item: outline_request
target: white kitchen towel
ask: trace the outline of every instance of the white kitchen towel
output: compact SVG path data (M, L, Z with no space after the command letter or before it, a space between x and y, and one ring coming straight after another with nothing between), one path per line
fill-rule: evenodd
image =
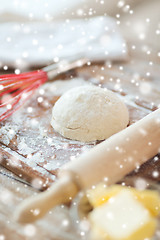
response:
M28 23L12 22L4 23L0 24L0 62L3 67L5 65L23 68L33 66L46 65L51 62L72 58L81 58L85 57L93 61L122 60L127 59L127 50L126 43L120 32L114 19L107 17L94 17L96 18L73 20L69 20L58 22L32 22Z

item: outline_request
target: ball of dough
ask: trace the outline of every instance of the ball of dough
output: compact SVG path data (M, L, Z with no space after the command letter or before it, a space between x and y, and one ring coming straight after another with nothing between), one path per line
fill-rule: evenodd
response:
M103 140L118 132L126 127L129 121L129 116L127 108L123 102L119 98L115 93L104 88L99 87L92 85L88 85L74 88L68 91L63 95L59 99L55 104L52 111L52 115L51 124L56 131L65 137L70 139L82 141L87 142L98 140Z

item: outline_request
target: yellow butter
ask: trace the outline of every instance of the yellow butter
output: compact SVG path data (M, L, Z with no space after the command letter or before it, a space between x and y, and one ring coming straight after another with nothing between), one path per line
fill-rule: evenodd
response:
M160 212L160 197L158 192L153 190L149 190L139 191L133 188L131 190L134 194L138 201L139 201L149 210L153 217L154 216L158 216Z
M90 239L95 240L141 240L148 239L146 240L152 239L153 236L157 226L157 221L153 218L151 218L149 222L142 227L141 227L136 231L128 237L121 239L115 239L110 236L94 223L94 224L92 223L92 230L90 234ZM93 221L90 219L91 223Z
M151 216L150 212L145 208L143 204L136 199L132 191L129 191L123 188L123 191L119 191L119 193L111 197L108 201L94 209L89 215L90 222L92 223L92 232L91 230L92 235L91 239L98 240L140 240L149 239L153 236L156 229L157 222L155 218Z
M123 188L122 186L117 184L118 185L114 185L110 187L107 187L105 184L101 183L97 185L96 185L94 189L91 189L87 191L87 197L89 201L94 208L101 205L107 201L113 196L120 192Z
M109 199L117 194L124 189L132 192L137 200L143 204L150 212L152 215L153 216L157 216L160 212L160 197L158 192L153 190L145 190L141 191L134 188L122 186L117 184L109 187L102 183L100 183L94 188L96 189L92 189L87 192L87 196L89 201L94 208L101 205L109 200Z

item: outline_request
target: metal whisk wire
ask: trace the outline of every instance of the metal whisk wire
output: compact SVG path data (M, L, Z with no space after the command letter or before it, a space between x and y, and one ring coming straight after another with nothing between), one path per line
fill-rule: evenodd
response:
M72 60L68 62L64 61L57 64L53 64L46 67L40 70L39 70L17 74L12 74L0 75L0 109L5 108L4 112L0 114L0 121L2 121L6 119L10 116L16 111L32 96L36 89L46 82L46 81L51 80L59 74L63 73L75 68L80 67L87 63L88 59L83 58L85 59L73 60Z
M0 78L0 95L1 99L0 104L0 108L6 108L4 112L0 115L0 121L2 121L10 116L24 104L31 96L38 87L47 81L48 77L47 78L47 73L42 70L38 71L36 71L27 73L17 74L19 75L13 74L1 75Z

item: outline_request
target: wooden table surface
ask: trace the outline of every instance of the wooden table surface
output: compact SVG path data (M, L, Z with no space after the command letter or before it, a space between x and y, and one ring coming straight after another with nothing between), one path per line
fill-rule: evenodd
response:
M37 194L38 191L29 186L23 182L22 183L20 179L10 172L2 167L0 167L0 240L27 240L31 239L40 240L69 240L80 239L80 236L76 229L74 225L75 224L70 217L69 212L67 207L63 206L58 208L51 211L41 220L36 223L32 224L21 225L15 222L14 217L14 212L17 205L26 198L33 195Z
M56 210L51 211L48 215L38 222L34 224L24 225L20 225L16 223L13 219L13 214L16 207L22 200L30 196L37 194L38 190L26 182L1 166L0 169L0 240L10 240L14 239L18 240L27 239L40 239L47 240L51 239L56 240L60 239L62 232L65 231L66 235L65 240L70 239L81 239L77 232L71 238L70 234L70 230L73 229L72 224L74 223L70 222L66 224L61 224L58 219ZM109 72L110 76L118 78L119 77L123 79L131 77L120 70L119 70L121 66L128 68L127 72L133 75L140 72L140 75L144 77L148 71L151 73L150 78L152 82L152 74L157 82L157 88L159 87L158 92L160 89L160 72L159 67L160 61L157 55L157 51L152 51L152 55L148 55L143 50L142 46L137 46L136 51L131 47L137 43L133 43L135 44L130 44L130 53L131 57L128 63L115 63L115 69L113 64L113 70L108 68L108 65L105 65L105 71ZM156 181L154 182L160 182L160 160L158 154L155 159L150 160L148 163L144 164L136 174L141 177L150 177ZM92 72L94 77L95 72L100 70L102 66L93 66L78 71L80 76L87 76L88 70ZM62 212L63 218L66 219L68 215L68 210ZM153 176L153 171L157 171L157 176L155 179ZM160 104L160 94L157 100L157 105ZM154 64L148 64L152 62ZM145 101L143 103L145 106Z

